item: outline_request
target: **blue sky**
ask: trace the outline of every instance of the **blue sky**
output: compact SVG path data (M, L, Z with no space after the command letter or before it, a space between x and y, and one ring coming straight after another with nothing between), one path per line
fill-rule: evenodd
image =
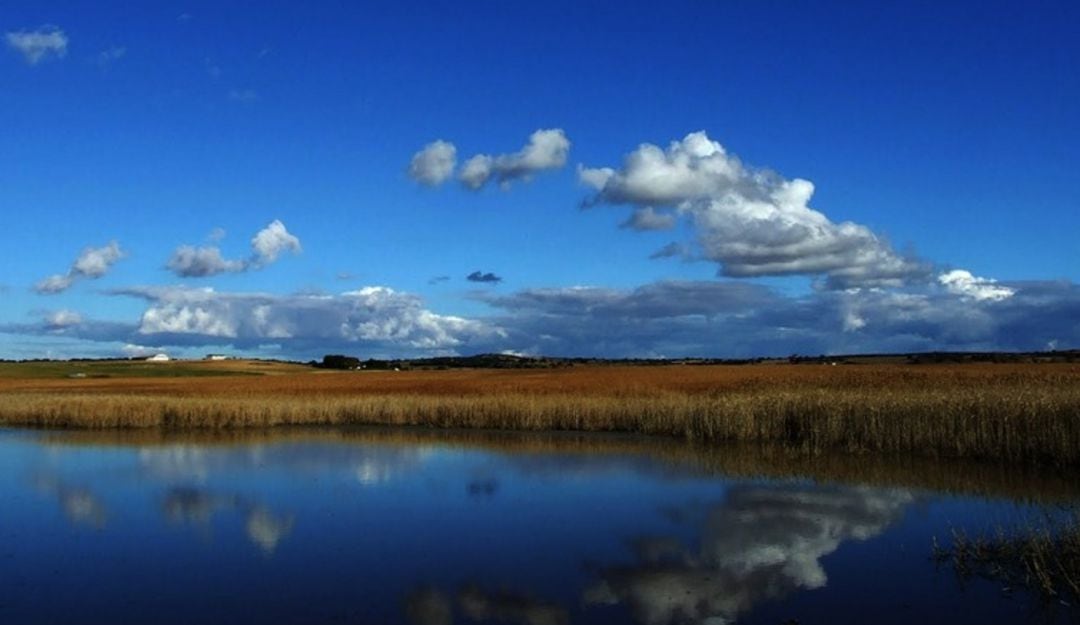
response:
M740 356L940 349L1060 349L1080 346L1080 206L1074 186L1080 155L1079 7L1074 3L971 3L677 2L638 7L597 3L311 3L140 3L122 9L98 2L11 2L0 7L0 112L0 204L6 261L0 274L0 358L219 352L307 359L329 352L397 356L496 351L558 355L647 356ZM479 190L462 183L467 162L476 166L490 178Z

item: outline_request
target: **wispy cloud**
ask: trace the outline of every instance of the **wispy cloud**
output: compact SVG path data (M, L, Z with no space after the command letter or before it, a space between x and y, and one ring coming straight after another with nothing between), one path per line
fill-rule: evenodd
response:
M127 52L126 47L120 46L113 46L100 52L95 58L95 60L99 67L104 68L112 64L125 56Z
M8 46L22 55L25 61L30 65L35 65L51 58L62 58L66 56L69 41L67 35L60 28L50 25L46 25L34 30L23 30L6 32L4 37Z
M235 102L250 103L258 101L260 98L259 94L254 89L233 89L228 92L228 99Z
M85 248L65 274L54 274L40 281L34 286L34 290L40 294L55 294L65 291L78 281L82 279L96 279L102 277L108 272L112 265L126 255L115 240L105 246L98 248Z

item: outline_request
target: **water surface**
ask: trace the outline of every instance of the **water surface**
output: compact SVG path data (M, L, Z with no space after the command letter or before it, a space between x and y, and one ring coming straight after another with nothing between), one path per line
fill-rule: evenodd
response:
M412 623L426 625L457 623L639 623L644 625L747 623L1065 623L1076 615L985 579L962 580L930 559L932 538L947 539L954 528L975 530L1055 511L1079 495L1070 476L1039 475L993 466L806 455L774 449L698 448L675 442L619 437L445 433L411 430L321 429L208 434L38 432L0 429L0 623Z

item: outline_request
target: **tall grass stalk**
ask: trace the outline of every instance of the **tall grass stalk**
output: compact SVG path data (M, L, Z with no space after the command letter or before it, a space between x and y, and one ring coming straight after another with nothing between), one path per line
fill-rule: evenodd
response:
M631 432L706 441L782 443L816 451L836 449L857 452L911 453L945 457L979 458L1057 466L1080 466L1080 387L1029 388L1017 385L1000 385L988 388L944 386L917 391L907 388L752 388L722 393L656 392L649 395L505 392L462 395L406 393L380 394L183 395L15 391L0 394L0 424L53 428L234 428L285 425L413 425L446 428Z

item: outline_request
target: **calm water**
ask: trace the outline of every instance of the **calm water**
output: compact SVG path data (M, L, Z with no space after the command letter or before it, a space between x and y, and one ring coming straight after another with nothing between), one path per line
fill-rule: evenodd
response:
M967 623L1070 622L1076 616L1063 606L1045 606L987 579L960 581L951 569L937 567L930 559L932 536L947 539L953 527L975 530L1041 513L1077 495L1068 476L1035 476L989 467L799 457L744 449L703 451L672 443L616 438L493 435L359 430L309 430L175 438L155 433L112 435L0 430L0 623L185 623L518 623L532 625L575 623L764 623Z

